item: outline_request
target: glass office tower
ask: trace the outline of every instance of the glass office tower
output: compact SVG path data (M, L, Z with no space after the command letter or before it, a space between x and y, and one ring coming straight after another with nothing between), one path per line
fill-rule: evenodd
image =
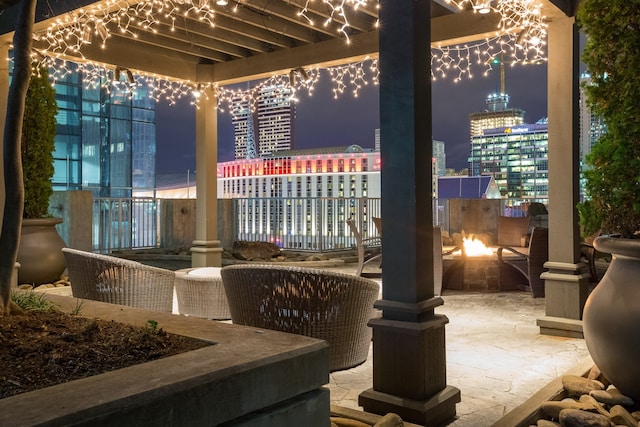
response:
M95 196L108 197L131 197L136 190L149 190L155 188L155 99L149 96L149 88L137 86L133 91L124 90L126 83L120 83L118 89L112 84L106 85L83 82L84 72L77 72L77 64L65 63L70 72L55 81L56 98L58 105L56 145L54 156L55 173L52 181L56 190L75 189L91 190ZM109 70L105 78L113 79L113 71Z

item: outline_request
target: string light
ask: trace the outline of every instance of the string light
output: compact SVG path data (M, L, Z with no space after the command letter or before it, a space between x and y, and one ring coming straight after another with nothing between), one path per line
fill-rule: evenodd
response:
M547 26L546 18L542 13L542 5L536 0L446 0L447 3L452 4L462 10L468 7L475 13L486 14L493 11L499 15L500 19L497 29L498 34L510 37L505 41L518 49L527 52L533 52L533 56L542 56L547 34Z
M114 78L116 72L105 65L87 61L81 64L74 64L61 59L70 56L79 56L83 62L82 47L97 41L103 49L114 31L136 37L139 29L157 32L156 27L168 21L173 32L176 17L191 16L214 27L215 14L208 0L143 0L132 6L119 0L108 0L102 3L61 16L45 30L34 37L46 47L34 53L34 57L52 71L52 79L62 79L72 72L82 72L85 84L95 87L102 86L108 91L115 89L133 97L138 86L146 86L149 96L157 101L165 100L172 104L186 96L197 109L202 96L208 100L207 92L217 96L219 110L233 110L233 100L245 97L255 100L264 86L286 87L291 100L297 102L297 92L304 91L311 97L322 72L319 68L305 70L297 67L287 76L277 74L246 91L236 91L210 83L177 81L168 77L125 69L127 82ZM452 76L455 82L465 77L473 79L473 69L480 68L486 77L497 58L508 64L546 62L545 53L547 27L537 0L445 0L461 9L470 8L477 13L497 12L501 17L495 36L475 43L453 46L434 46L431 52L431 76L434 81ZM338 98L347 91L357 98L362 87L369 84L378 85L378 60L368 58L364 61L324 69L331 79L333 98ZM341 25L338 31L348 40L348 8L353 12L373 1L379 9L379 0L321 0L330 12L324 26L336 21ZM307 0L298 14L312 24L309 7L312 0ZM215 1L220 7L223 2Z
M503 62L512 66L519 64L534 64L546 62L544 54L543 43L536 45L535 49L516 44L519 35L499 35L474 43L455 46L440 46L432 48L431 65L431 76L433 81L453 76L453 80L457 82L466 77L470 79L473 78L473 69L478 68L482 70L483 76L487 76L496 62Z
M130 97L135 96L137 87L145 87L149 97L157 102L165 101L172 105L182 98L188 98L191 104L197 108L202 99L209 99L208 94L213 94L217 100L216 108L221 112L228 111L233 114L235 104L240 99L252 99L251 109L255 111L255 102L264 87L281 87L286 89L292 102L298 102L298 93L305 92L310 98L323 73L331 78L332 92L336 100L346 92L357 98L360 90L367 85L379 85L378 58L369 58L355 63L325 68L293 69L288 75L275 75L258 83L250 89L238 90L211 83L180 81L164 76L126 69L118 69L127 73L127 82L121 82L116 75L116 69L111 69L106 65L93 62L76 63L48 56L43 52L34 51L34 59L41 65L51 70L50 75L53 82L66 79L70 73L81 72L85 87L97 88L102 87L108 92L115 90L126 94ZM459 81L466 77L470 79L474 76L472 70L477 68L482 71L482 75L487 76L495 64L501 61L511 64L541 62L546 59L539 57L526 57L527 52L515 47L511 40L522 35L504 35L491 38L472 44L460 46L433 47L431 54L431 77L434 82L452 75L454 81Z
M326 5L330 11L329 17L324 21L323 26L326 27L333 22L339 22L337 17L341 18L343 24L338 28L337 32L343 34L347 42L350 43L348 31L350 27L349 20L347 16L346 7L348 4L355 11L361 6L366 6L368 2L367 0L322 0L322 3ZM306 0L305 5L297 15L303 17L310 25L315 25L314 21L309 16L309 5L313 0Z

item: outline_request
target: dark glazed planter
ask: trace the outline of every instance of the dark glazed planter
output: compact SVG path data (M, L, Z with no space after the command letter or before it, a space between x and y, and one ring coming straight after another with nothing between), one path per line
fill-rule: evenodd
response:
M583 331L586 344L594 362L602 372L620 391L636 400L640 400L640 305L640 239L627 239L603 236L594 240L594 246L599 251L612 254L612 261L605 275L586 301L583 316Z
M66 263L61 249L66 246L65 243L56 230L55 225L62 223L62 218L38 218L36 219L23 219L21 239L18 251L17 261L21 266L18 272L18 284L39 284L56 282L65 269Z

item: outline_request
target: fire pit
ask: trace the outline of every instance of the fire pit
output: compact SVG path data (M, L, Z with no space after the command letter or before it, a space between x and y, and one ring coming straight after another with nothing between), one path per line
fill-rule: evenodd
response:
M522 281L516 269L509 265L498 261L494 248L487 247L482 241L472 236L463 238L463 244L462 249L444 258L445 272L443 278L443 289L470 291L497 291L517 289Z

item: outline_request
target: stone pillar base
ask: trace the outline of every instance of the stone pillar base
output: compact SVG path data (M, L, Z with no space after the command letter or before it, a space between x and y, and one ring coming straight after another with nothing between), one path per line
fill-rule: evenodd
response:
M381 414L392 412L399 415L403 420L426 426L438 426L455 417L456 413L455 405L461 401L460 390L452 386L446 386L445 388L428 399L423 401L412 400L376 391L372 389L366 390L359 395L359 403L366 411Z
M540 328L540 334L545 335L584 339L582 324L581 320L570 319L557 317L544 316L541 318L537 319L537 324Z
M541 334L577 338L582 338L582 312L590 289L589 274L584 272L585 266L581 263L576 264L553 262L547 262L544 266L550 271L542 273L541 278L545 280L545 316L537 321Z
M446 316L433 314L433 308L442 304L442 298L435 297L417 304L410 304L394 301L381 300L376 302L375 306L383 309L383 318L373 319L368 323L373 329L373 388L360 394L358 403L367 412L379 414L396 413L404 420L423 425L435 426L455 417L455 404L460 402L460 390L446 385L445 327L449 320ZM405 314L407 318L413 318L417 321L392 320L384 316Z
M222 255L223 249L219 240L204 241L202 240L196 240L191 244L193 245L190 249L192 256L192 267L220 267L222 263Z

